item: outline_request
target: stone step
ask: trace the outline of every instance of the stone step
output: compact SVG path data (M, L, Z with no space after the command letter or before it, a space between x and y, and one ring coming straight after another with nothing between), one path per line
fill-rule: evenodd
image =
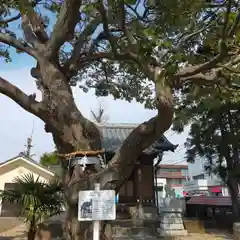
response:
M170 236L168 237L183 236L187 236L188 234L187 230L169 230L157 229L157 231L161 237L166 237Z
M181 208L160 208L160 214L161 212L164 213L183 213L183 209Z
M115 225L112 229L113 237L117 238L126 237L132 236L137 238L142 237L150 237L155 236L153 230L154 229L142 227L115 227Z
M182 216L182 214L180 213L164 213L160 212L160 218L164 217L173 218L181 218Z
M171 223L173 224L164 223L160 223L160 229L167 230L175 230L173 231L178 230L184 230L184 228L183 224Z
M160 220L160 223L173 224L183 224L183 222L182 218L169 218L165 216L166 217L162 217Z

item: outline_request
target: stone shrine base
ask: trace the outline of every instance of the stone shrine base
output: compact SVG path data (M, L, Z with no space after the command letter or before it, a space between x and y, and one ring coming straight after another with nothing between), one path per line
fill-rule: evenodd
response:
M165 237L170 236L168 237L179 236L187 236L188 234L187 230L185 230L182 217L182 209L178 208L164 208L160 210L160 226L157 230L160 236Z
M234 240L240 240L240 222L237 222L233 224L233 236Z
M138 239L136 240L145 239L150 239L155 238L156 240L157 234L157 233L155 229L155 221L138 221L133 224L132 220L116 220L112 222L111 221L112 229L112 235L113 239L119 240L122 239Z

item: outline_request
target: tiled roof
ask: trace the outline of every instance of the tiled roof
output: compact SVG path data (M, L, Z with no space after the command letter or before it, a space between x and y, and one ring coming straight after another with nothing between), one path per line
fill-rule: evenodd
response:
M104 149L108 152L114 152L121 147L121 146L123 142L128 136L138 125L139 124L106 124L108 125L103 125L99 126L102 133L103 141L102 145ZM156 149L160 149L164 151L168 151L169 150L174 151L177 145L174 145L170 142L169 142L165 136L160 136L159 140L157 141L153 144L147 149L144 152L148 154L153 153Z
M53 169L49 168L48 168L42 165L31 158L27 156L23 153L22 152L20 153L16 156L12 158L0 163L0 166L12 161L13 160L18 159L16 158L21 158L26 160L27 161L31 162L36 165L50 172L54 173L56 172L51 170Z
M215 197L203 196L192 196L187 202L187 204L195 205L199 205L216 206L232 206L231 198L229 197L225 197L219 196ZM240 202L240 199L237 200Z
M116 124L106 125L99 126L102 133L102 145L105 150L110 152L114 152L120 147L123 142L128 136L136 126L135 125L125 124L123 124L119 125Z

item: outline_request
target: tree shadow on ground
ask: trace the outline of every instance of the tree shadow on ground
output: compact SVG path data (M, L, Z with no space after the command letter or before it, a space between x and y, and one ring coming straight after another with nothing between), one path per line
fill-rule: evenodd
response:
M19 234L21 235L9 236L0 236L0 240L14 240L12 239L19 240L25 240L26 238L26 234Z

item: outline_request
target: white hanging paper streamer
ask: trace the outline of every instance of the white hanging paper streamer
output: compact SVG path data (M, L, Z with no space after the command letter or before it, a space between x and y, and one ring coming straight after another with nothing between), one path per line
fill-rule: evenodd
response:
M100 162L101 169L102 168L106 168L106 166L104 162L104 160L101 155L98 155Z
M86 164L88 160L86 156L85 156L81 159L82 163L83 166L82 169L84 171L86 167Z

